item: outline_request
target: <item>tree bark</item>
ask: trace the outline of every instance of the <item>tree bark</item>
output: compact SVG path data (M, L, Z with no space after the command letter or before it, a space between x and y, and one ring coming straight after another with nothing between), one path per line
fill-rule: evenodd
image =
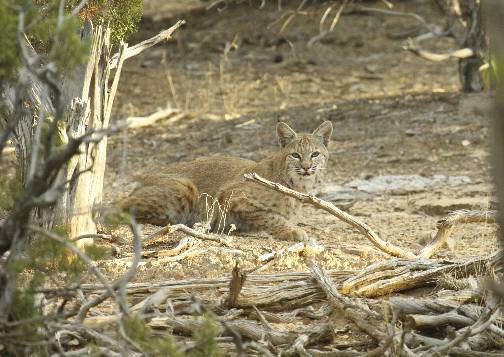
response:
M108 126L113 102L124 59L126 44L121 44L112 88L109 83L111 68L112 48L110 42L110 29L99 26L95 30L90 22L86 22L81 32L81 40L91 44L91 52L87 63L75 69L72 74L60 80L58 86L61 93L59 101L64 110L63 123L66 130L58 129L58 141L63 144L67 144L71 138L81 136L89 129L99 130ZM96 226L93 220L93 207L101 203L105 168L107 139L106 135L100 142L81 143L80 154L71 158L61 174L60 183L68 182L56 204L36 209L31 218L35 222L47 228L57 225L65 227L69 236L73 238L83 234L96 233ZM28 85L28 92L23 103L22 116L13 129L12 137L18 160L18 175L25 187L32 175L36 172L42 149L41 133L49 124L58 109L50 91L40 80L26 69L20 71L20 80ZM2 97L12 110L20 97L16 95L14 88L8 88L3 91ZM77 241L80 246L92 243L91 237Z

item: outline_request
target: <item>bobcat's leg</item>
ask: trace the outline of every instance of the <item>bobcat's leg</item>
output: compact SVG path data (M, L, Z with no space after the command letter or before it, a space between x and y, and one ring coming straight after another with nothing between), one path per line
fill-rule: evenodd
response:
M162 225L182 223L186 224L190 223L193 213L198 200L198 190L190 180L180 177L173 176L164 178L155 184L146 185L136 189L126 198L121 203L122 209L126 211L133 209L135 216L139 223L147 223L157 225Z
M306 232L302 229L297 227L282 216L251 201L247 200L247 201L234 202L231 206L230 212L231 220L237 225L237 229L246 231L255 230L264 230L280 240L288 240L303 241L306 237Z

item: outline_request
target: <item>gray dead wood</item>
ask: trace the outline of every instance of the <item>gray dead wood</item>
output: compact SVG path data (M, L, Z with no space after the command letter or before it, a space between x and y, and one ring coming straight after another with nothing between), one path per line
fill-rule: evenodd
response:
M322 324L306 331L293 332L289 332L274 330L267 330L260 324L255 322L244 320L236 320L226 322L228 325L242 336L255 341L259 341L264 338L276 346L281 345L292 344L297 338L299 332L308 335L308 344L312 344L318 341L326 339L331 335L332 330L329 324ZM152 319L147 325L155 329L163 329L168 328L173 329L174 334L191 335L203 326L204 321L197 319L181 319L167 316ZM229 336L229 333L221 325L219 333L225 336Z
M406 320L413 328L418 329L422 329L438 327L445 326L449 325L458 328L470 325L475 321L465 316L462 316L457 313L452 311L446 313L437 315L429 315L411 314L407 316Z
M229 293L224 303L226 307L230 308L235 307L236 304L241 291L246 280L247 274L238 267L238 263L236 263L232 271L232 275L229 286Z
M480 0L467 0L463 2L456 0L436 0L436 2L447 18L448 22L449 33L461 48L467 48L471 50L474 55L459 59L459 76L463 91L472 92L474 91L479 92L484 88L484 82L479 69L488 55L487 40L485 33L485 28L482 17L481 4Z
M446 274L456 274L458 277L469 276L476 273L480 275L488 272L495 263L495 259L497 253L485 258L476 258L463 263L440 262L425 260L413 260L393 259L386 261L373 264L369 266L360 273L344 282L341 287L342 294L350 294L368 297L375 297L409 289L435 282L436 278Z
M313 276L317 283L324 292L328 300L337 310L342 312L345 317L353 322L361 329L376 340L380 341L384 340L387 336L383 329L383 321L381 317L372 311L363 303L355 303L360 301L356 299L355 300L342 296L335 287L331 279L323 269L316 263L314 259L307 259L307 263Z

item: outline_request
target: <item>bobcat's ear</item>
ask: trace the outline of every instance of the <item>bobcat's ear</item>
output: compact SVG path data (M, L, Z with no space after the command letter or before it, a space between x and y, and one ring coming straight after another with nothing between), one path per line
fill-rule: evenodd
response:
M317 138L327 147L329 143L333 131L333 127L331 122L329 121L324 121L312 134L313 136Z
M276 130L279 143L282 148L289 144L292 141L297 137L297 134L286 124L282 122L278 122Z

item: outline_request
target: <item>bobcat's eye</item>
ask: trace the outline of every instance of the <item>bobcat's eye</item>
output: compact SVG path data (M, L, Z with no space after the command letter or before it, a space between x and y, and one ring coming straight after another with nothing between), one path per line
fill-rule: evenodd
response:
M320 153L316 151L317 152L313 152L311 155L311 158L314 158L319 156L320 154Z
M302 159L301 158L300 154L296 153L291 153L290 156L295 159L298 160Z

